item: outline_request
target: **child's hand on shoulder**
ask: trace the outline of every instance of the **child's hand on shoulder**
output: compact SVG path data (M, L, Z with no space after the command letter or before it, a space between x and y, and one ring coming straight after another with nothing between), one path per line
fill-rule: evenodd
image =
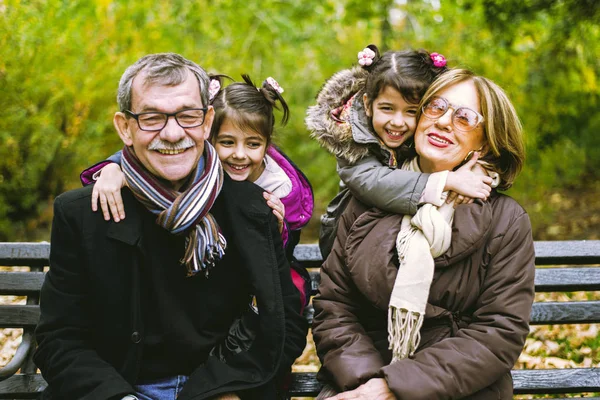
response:
M121 188L126 186L125 176L118 164L111 163L102 168L101 173L95 184L94 184L91 201L91 205L94 212L98 210L98 200L105 220L109 222L111 213L116 223L125 218L125 213L121 193Z
M480 199L485 201L491 193L492 178L487 174L486 170L477 163L479 156L479 152L475 152L470 160L462 166L457 171L450 171L447 178L445 189L450 191L446 200L447 203L455 202L455 206L461 204L472 203L474 199Z
M273 209L273 213L277 217L280 234L283 230L284 226L285 210L285 206L278 197L268 192L263 192L263 196L267 201L267 205Z

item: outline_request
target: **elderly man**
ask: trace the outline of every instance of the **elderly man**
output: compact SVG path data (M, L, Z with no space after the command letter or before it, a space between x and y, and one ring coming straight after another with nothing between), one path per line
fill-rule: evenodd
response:
M127 218L118 223L104 221L101 214L90 211L92 186L68 192L56 198L49 271L41 293L41 319L35 334L39 345L34 358L48 384L43 399L112 399L278 399L281 379L305 345L306 323L298 313L300 297L291 280L276 220L257 186L248 182L234 182L224 175L215 151L207 141L214 113L207 100L208 75L201 67L176 54L147 55L126 70L119 83L118 100L120 111L114 115L114 125L124 143L122 164L128 187L121 191ZM235 342L236 323L251 299L255 299L259 309L252 345L219 353L214 347Z

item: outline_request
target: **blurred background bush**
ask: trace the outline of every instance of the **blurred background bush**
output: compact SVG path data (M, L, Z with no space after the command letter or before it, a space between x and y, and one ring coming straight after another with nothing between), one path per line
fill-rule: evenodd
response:
M226 73L239 80L241 73L249 73L256 82L273 75L285 89L284 96L291 106L292 116L288 126L278 131L277 142L305 172L315 188L317 211L302 241L315 242L319 215L338 189L334 158L310 139L303 122L305 109L312 104L321 85L333 73L356 63L356 53L372 42L384 49L423 48L446 55L450 66L465 66L497 82L508 92L518 111L526 130L528 158L525 170L509 193L519 200L531 214L536 239L600 239L600 185L597 172L600 166L600 111L600 5L594 0L247 0L243 2L228 0L197 1L181 0L0 0L0 233L0 241L48 239L54 197L61 192L79 186L78 172L122 147L112 125L118 79L126 67L148 52L177 52L205 67L210 72Z

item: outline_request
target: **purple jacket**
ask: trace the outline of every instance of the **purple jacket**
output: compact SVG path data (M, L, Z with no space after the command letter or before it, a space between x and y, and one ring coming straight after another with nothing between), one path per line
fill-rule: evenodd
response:
M306 225L311 217L313 212L314 202L312 188L308 180L296 165L285 155L281 149L271 145L267 150L267 154L283 169L292 182L292 190L288 196L280 199L285 207L285 219L290 230L294 231L300 229Z

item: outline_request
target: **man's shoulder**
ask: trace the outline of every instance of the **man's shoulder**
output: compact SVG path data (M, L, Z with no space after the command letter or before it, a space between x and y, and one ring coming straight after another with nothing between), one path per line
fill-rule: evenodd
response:
M55 204L55 210L60 209L69 214L77 213L92 214L103 214L99 211L92 211L91 204L93 185L89 185L84 187L71 190L64 192L56 197L54 204ZM130 215L132 210L132 205L135 201L134 196L128 188L123 188L121 193L125 209L128 211L128 215ZM99 203L97 208L100 208Z
M74 226L83 226L85 221L95 217L91 207L91 201L92 189L89 185L78 189L70 190L59 195L54 202L54 209L55 223L58 221L68 221L69 224Z
M247 181L235 181L229 178L230 177L225 177L222 188L221 194L229 198L236 199L243 203L243 202L248 201L252 201L263 198L262 194L264 191L261 187L251 182ZM248 196L245 199L244 196Z
M222 189L220 195L220 200L224 202L230 210L236 210L243 213L260 214L270 214L270 209L266 202L262 194L264 191L260 186L248 181L235 181L226 176L224 180Z
M93 187L93 185L89 185L87 186L67 191L61 194L56 198L55 202L64 206L78 204L84 201L88 201L88 205L91 204L91 198Z

